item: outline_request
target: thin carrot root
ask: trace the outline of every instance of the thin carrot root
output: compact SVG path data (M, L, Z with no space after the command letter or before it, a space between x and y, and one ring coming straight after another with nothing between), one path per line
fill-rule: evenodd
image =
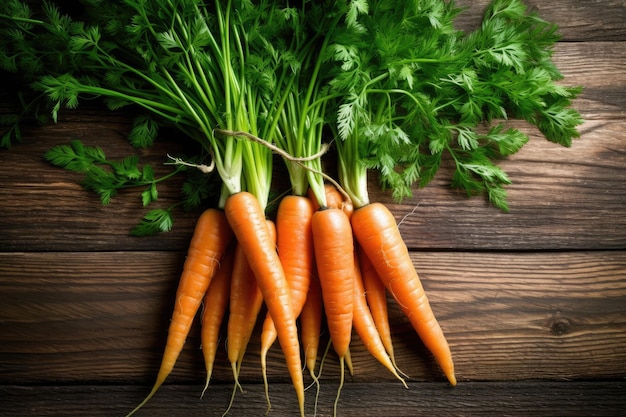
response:
M213 367L212 365L207 365L206 368L206 375L205 384L201 393L200 398L202 399L204 396L209 386L210 381L212 373Z
M131 416L134 414L148 402L154 395L158 390L162 384L164 380L156 383L154 385L152 389L145 399L130 412L125 416L127 417Z
M354 370L351 355L350 350L348 349L345 354L344 361L350 375L353 376L354 374Z
M237 390L237 386L235 385L234 384L233 389L231 395L231 397L228 405L226 409L222 415L222 417L225 417L230 411L233 405Z
M269 413L271 409L271 403L269 393L269 384L267 376L267 358L268 350L264 349L261 352L261 365L262 375L264 386L264 391L267 405L265 414Z
M317 376L315 375L314 370L310 368L309 370L316 384L316 393L314 405L314 417L317 413L317 409L320 391L320 386L319 379L322 374L324 363L330 349L332 342L329 340L324 351L320 360L320 364Z
M410 379L410 375L409 375L405 372L398 366L396 362L395 357L391 356L390 356L390 358L395 369L404 379Z
M313 379L313 383L311 384L314 384L316 388L315 394L314 405L314 416L316 416L317 412L318 400L319 402L320 386L319 377L315 375L315 373L311 371L310 374L311 378Z
M340 366L340 379L339 386L337 390L337 393L336 398L334 402L333 409L333 416L337 416L337 410L340 396L343 386L345 379L345 372L344 368L345 360L344 362L345 357L341 357L339 358Z
M243 388L240 383L238 378L239 374L239 362L232 362L231 364L232 374L233 372L234 383L235 387L239 389L239 391L243 393L244 392Z

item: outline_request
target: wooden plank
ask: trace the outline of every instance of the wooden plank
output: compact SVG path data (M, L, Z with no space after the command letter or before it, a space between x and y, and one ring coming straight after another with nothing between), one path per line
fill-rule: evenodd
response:
M421 276L432 305L448 338L455 357L457 376L460 381L538 379L620 378L626 376L626 251L511 253L413 252L412 259ZM181 254L169 252L88 252L84 253L0 253L0 384L29 384L74 383L82 381L150 383L159 365L182 258ZM396 304L392 302L390 312L399 366L416 381L442 381L443 377ZM198 382L204 378L198 331L195 326L171 378L172 382ZM352 381L393 380L392 376L373 360L355 335L352 350L355 372ZM259 333L257 328L244 362L242 379L260 382L258 349ZM269 357L270 378L287 378L280 348L275 346ZM224 352L220 351L214 375L216 381L232 381ZM324 377L334 380L338 374L337 360L331 355L325 365Z
M623 67L626 57L626 49L623 42L579 42L577 43L560 43L556 46L553 58L564 77L561 83L570 86L583 86L583 93L574 101L574 107L583 115L585 119L594 121L610 119L623 120L623 109L626 102L626 72ZM581 130L583 141L587 132L584 125Z
M509 189L511 213L503 214L489 206L482 198L469 200L449 189L450 166L444 166L438 176L427 188L415 191L415 197L391 208L404 223L405 237L410 248L435 249L512 249L516 250L549 249L620 249L626 247L626 235L622 231L626 225L626 183L623 168L626 164L623 110L626 106L626 74L623 70L626 54L623 42L563 43L558 45L554 59L563 72L569 85L585 85L585 91L575 104L587 121L581 128L582 137L569 150L547 142L534 130L521 123L512 123L531 135L531 142L521 152L501 163L514 183ZM78 137L89 145L102 146L110 157L122 157L134 151L124 138L133 119L122 112L106 112L104 118L101 109L89 107L78 111L64 112L59 124L39 128L25 127L23 144L0 152L0 251L61 250L185 250L198 212L176 211L177 222L172 233L148 239L134 239L127 234L146 212L140 205L138 189L122 192L108 207L102 207L95 194L84 191L77 184L80 177L49 165L41 157L52 146ZM159 173L169 172L162 165L168 153L176 153L190 144L167 129L156 147L140 152L142 162L153 163ZM160 206L166 208L177 201L180 184L178 180L160 188ZM389 195L380 191L376 179L372 177L370 184L372 199L392 203Z
M563 0L546 2L541 0L523 0L529 10L535 12L543 19L557 25L563 41L583 41L587 42L607 40L626 40L626 6L622 0ZM489 0L456 0L456 5L464 9L463 13L457 18L457 26L464 30L472 30L480 24L482 13L489 3Z
M401 205L395 205L389 195L381 191L374 175L370 178L371 199L388 203L400 222L404 218L402 230L410 248L491 249L618 249L626 247L626 184L623 168L626 164L626 153L622 150L625 127L624 121L591 120L584 125L584 136L568 149L552 144L533 133L530 143L517 154L501 164L514 182L508 189L511 213L503 213L491 207L481 198L468 199L463 195L449 188L450 166L444 166L430 186L415 191L413 198L405 199ZM140 189L121 194L108 206L102 207L97 196L80 188L78 176L48 165L40 158L51 143L30 142L0 153L0 184L0 251L62 250L185 250L198 212L175 211L176 221L173 231L164 235L143 239L132 238L127 234L146 212L139 200ZM106 151L124 146L123 137L112 136L108 138L87 136L83 138L87 145L103 145ZM180 185L178 181L160 188L160 205L165 208L176 202ZM163 158L165 148L150 149L148 158ZM55 137L59 144L65 142L65 136ZM37 134L33 132L32 140L37 140ZM89 125L77 125L78 130Z
M338 407L339 416L372 417L386 416L403 417L438 416L523 417L532 416L603 416L612 417L623 414L626 409L625 385L623 381L590 381L572 382L522 381L501 383L464 383L452 388L442 383L411 383L408 391L392 383L355 383L344 386ZM145 388L134 386L81 385L49 387L0 386L0 403L5 417L37 417L56 416L107 417L127 414L146 393ZM211 385L203 401L198 398L202 387L198 385L166 385L136 416L169 417L175 415L184 415L188 417L221 417L226 407L232 389L230 385ZM266 407L262 385L245 385L245 393L238 393L229 415L242 417L264 415ZM269 388L273 407L267 416L299 416L292 389L288 384L274 384ZM322 385L317 410L314 406L313 392L309 390L306 407L307 415L332 416L332 406L336 392L336 383Z
M405 200L400 204L394 204L390 196L373 194L372 198L389 204L396 216L407 245L415 249L521 250L606 249L624 248L626 219L626 183L623 168L626 164L626 154L621 149L623 123L614 124L615 130L606 131L606 122L587 123L590 133L582 140L575 143L572 149L564 149L533 135L529 144L518 153L500 164L514 183L507 188L510 211L505 214L493 208L482 198L467 199L465 195L448 187L452 168L450 164L443 166L434 181L425 188L416 190L413 197ZM370 179L370 189L375 191L378 185L374 178Z

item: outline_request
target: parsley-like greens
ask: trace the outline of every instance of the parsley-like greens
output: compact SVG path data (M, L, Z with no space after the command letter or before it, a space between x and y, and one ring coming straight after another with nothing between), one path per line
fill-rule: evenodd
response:
M20 74L38 96L47 98L54 121L62 108L75 108L84 98L99 97L113 110L129 106L142 110L128 138L135 147L151 147L162 125L172 126L196 142L214 164L222 185L221 200L242 189L250 190L266 207L270 193L273 158L270 143L292 156L285 157L293 193L304 194L310 186L322 206L324 202L321 159L294 160L319 153L323 141L334 141L339 161L339 181L357 207L368 203L367 171L378 170L382 186L390 189L397 200L410 196L415 187L427 186L446 157L455 165L450 183L471 195L486 194L493 205L508 211L505 186L512 181L496 162L520 150L529 139L522 131L506 126L507 119L522 119L535 126L551 141L569 147L583 118L570 106L582 89L558 84L563 77L552 61L553 48L559 37L556 26L529 12L521 0L492 0L479 27L469 32L457 30L454 19L463 11L451 0L377 0L321 1L219 0L204 3L197 0L82 0L79 12L67 13L47 0L36 12L24 1L8 0L0 9L0 69ZM102 152L74 143L51 149L46 156L53 164L85 173L84 186L97 192L106 204L119 188L135 185L145 187L141 197L145 206L159 197L150 167L139 168L136 157L110 162ZM134 232L144 234L170 228L171 210L155 209ZM186 182L184 200L197 206L206 198L209 188L198 182ZM18 116L4 116L3 148L19 138ZM192 157L187 165L179 165L170 175L185 171L200 160Z
M86 146L79 140L72 140L69 144L55 146L45 153L44 157L52 164L83 175L81 183L85 188L98 194L103 205L108 205L113 197L122 189L139 187L143 190L140 195L142 205L146 207L158 200L158 189L156 185L184 172L186 178L182 186L182 199L166 209L158 208L150 210L139 224L131 230L131 234L141 236L170 230L173 225L172 209L179 205L184 205L186 209L192 209L198 207L209 198L209 193L214 192L215 184L214 175L203 174L192 166L202 166L198 163L187 162L187 165L178 164L171 172L157 178L151 165L145 164L140 167L138 155L131 155L120 160L114 160L107 157L105 153L100 147ZM189 161L195 160L190 156Z
M384 186L392 189L394 197L400 199L410 195L414 183L424 186L433 178L445 154L451 157L456 167L451 185L465 190L469 195L486 193L495 206L508 211L504 186L510 183L508 176L496 164L497 159L516 153L529 139L521 130L505 127L506 119L521 118L537 126L547 139L568 147L579 134L575 128L583 121L570 102L582 91L579 87L565 87L555 83L563 77L551 61L552 48L558 39L555 26L530 13L520 0L494 0L486 11L481 27L468 34L454 29L453 21L460 11L453 3L435 0L371 1L362 6L352 25L354 30L338 41L335 58L337 75L331 84L342 93L337 112L337 129L342 181L357 206L368 203L365 177L367 168L378 170Z

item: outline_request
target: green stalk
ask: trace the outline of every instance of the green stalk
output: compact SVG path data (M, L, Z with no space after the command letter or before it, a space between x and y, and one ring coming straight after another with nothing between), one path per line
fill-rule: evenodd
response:
M362 207L369 204L369 198L367 184L367 169L364 163L362 163L360 156L359 144L360 140L359 135L359 130L357 127L355 131L344 140L336 140L338 159L338 165L339 181L343 189L349 195L355 209Z

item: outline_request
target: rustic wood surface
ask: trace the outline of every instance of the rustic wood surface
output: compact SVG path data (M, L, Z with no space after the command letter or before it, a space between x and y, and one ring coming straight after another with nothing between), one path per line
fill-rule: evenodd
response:
M571 149L554 145L523 124L512 122L530 135L531 141L521 152L501 163L515 184L508 186L510 213L501 213L479 198L468 199L448 187L449 167L444 167L433 183L399 205L378 189L374 176L370 180L372 199L388 203L398 221L430 299L453 350L459 384L451 389L395 304L391 304L391 319L399 366L411 377L407 391L370 357L357 337L352 347L355 370L343 389L338 411L344 416L484 416L581 416L626 414L625 382L626 372L626 123L626 6L623 1L527 0L544 18L560 25L562 37L553 57L569 84L586 87L576 106L586 120ZM80 177L46 164L41 155L52 146L77 138L90 145L99 145L111 156L124 156L134 151L124 139L132 120L127 114L104 112L96 107L64 113L57 125L24 127L23 142L0 152L0 413L4 416L123 416L147 394L158 367L178 277L198 212L177 211L174 231L152 238L133 238L127 232L144 215L137 190L122 192L106 207L77 183ZM212 384L203 400L199 399L204 375L196 326L168 383L138 416L220 416L227 406L233 386L224 351L219 353ZM264 415L265 405L259 370L257 331L244 361L242 380L246 392L237 394L231 416ZM269 353L272 415L296 415L297 405L277 346ZM325 361L317 415L331 415L339 371L334 356ZM182 147L168 139L175 133L167 131L155 147L141 152L141 160L159 165L166 154ZM470 7L458 22L469 29L477 23L486 1L463 0L456 4ZM178 199L178 182L161 187L159 203L166 207ZM11 95L1 89L0 113L12 107ZM314 415L312 387L307 402L307 413Z

